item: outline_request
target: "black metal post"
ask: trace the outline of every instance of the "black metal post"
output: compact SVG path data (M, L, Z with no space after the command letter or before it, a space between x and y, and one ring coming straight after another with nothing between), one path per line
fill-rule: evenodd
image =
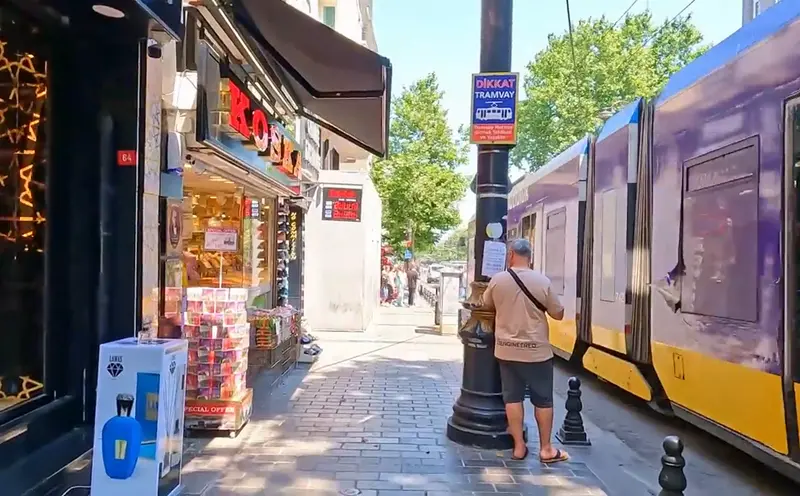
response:
M507 421L501 394L501 385L498 364L494 356L494 313L478 309L478 304L489 280L481 274L484 244L487 239L486 226L491 223L500 223L503 227L502 242L506 239L505 227L508 202L508 169L510 145L479 145L476 184L476 220L474 280L469 298L465 306L471 313L470 318L458 332L464 346L464 361L461 394L453 407L454 415L448 420L447 433L449 439L458 443L488 449L508 449L513 447L513 441L507 431ZM481 0L481 39L480 72L509 72L511 68L512 22L513 0Z

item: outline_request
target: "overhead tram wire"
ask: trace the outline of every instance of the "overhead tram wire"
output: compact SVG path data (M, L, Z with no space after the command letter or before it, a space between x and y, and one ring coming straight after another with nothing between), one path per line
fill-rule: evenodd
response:
M578 84L577 71L577 67L575 51L573 32L573 28L571 20L571 16L570 5L569 0L565 0L567 13L568 25L569 39L570 43L573 66L573 78L575 82L576 88L576 94L580 93L580 85Z
M658 36L664 28L670 25L679 17L691 6L697 1L695 0L690 0L677 14L654 33L643 42L642 46L646 46L647 44Z
M632 8L637 4L639 0L634 0L618 19L615 22L612 26L612 29L616 27L619 22L624 18L625 18Z

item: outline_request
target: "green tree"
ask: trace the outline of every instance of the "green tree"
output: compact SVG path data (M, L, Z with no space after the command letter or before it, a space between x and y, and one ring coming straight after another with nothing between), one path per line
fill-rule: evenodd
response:
M420 257L429 258L435 261L466 261L468 253L468 238L467 226L457 228L446 237L436 244L428 251L420 253Z
M649 11L627 17L616 25L605 18L582 20L573 29L574 55L568 32L549 35L547 47L536 55L533 61L528 64L524 84L526 99L519 104L519 141L512 154L513 164L524 170L535 170L561 151L589 132L596 131L603 122L601 113L606 110L615 112L638 97L652 97L660 91L670 76L703 53L708 47L702 44L702 35L691 21L691 16L677 17L659 26L655 25Z
M389 143L390 157L386 160L376 161L370 173L383 202L383 227L386 233L385 240L395 248L400 248L409 228L413 231L416 251L424 251L430 249L444 232L458 225L460 218L456 202L462 198L467 184L467 178L456 170L466 162L468 145L462 138L454 136L453 130L447 125L447 113L442 104L443 92L439 90L436 74L432 73L403 89L400 96L393 101ZM458 129L458 136L463 136L463 129Z

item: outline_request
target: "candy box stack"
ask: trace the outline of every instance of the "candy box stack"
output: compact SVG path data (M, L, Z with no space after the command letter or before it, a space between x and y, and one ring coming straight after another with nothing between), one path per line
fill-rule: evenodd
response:
M205 288L187 288L186 309L184 317L184 336L189 342L187 385L187 398L199 400L235 400L244 395L246 387L244 378L247 370L250 332L246 308L247 291L243 289Z

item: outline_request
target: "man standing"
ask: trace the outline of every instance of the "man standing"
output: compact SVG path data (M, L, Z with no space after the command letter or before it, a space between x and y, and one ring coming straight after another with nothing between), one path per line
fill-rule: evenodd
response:
M551 288L551 282L546 276L529 268L532 251L530 241L523 239L516 239L509 244L507 265L509 270L497 274L492 278L483 296L484 307L496 310L495 329L495 356L499 360L503 394L510 432L514 441L512 459L521 460L528 456L528 450L523 437L524 409L523 404L527 387L530 393L539 434L540 445L539 456L542 463L553 463L568 460L569 456L566 452L555 448L551 442L553 423L553 355L550 343L547 315L556 320L563 319L564 309L558 297Z
M419 274L415 263L411 262L408 267L407 273L408 289L409 294L408 299L409 306L414 306L415 298L419 276Z

